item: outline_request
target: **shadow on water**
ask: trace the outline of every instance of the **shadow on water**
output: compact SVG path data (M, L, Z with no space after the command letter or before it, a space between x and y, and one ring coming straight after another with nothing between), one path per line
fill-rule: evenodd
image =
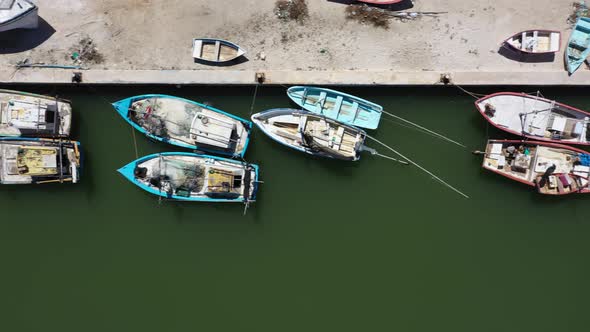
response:
M511 60L519 62L532 63L553 62L555 59L555 53L543 54L530 54L519 52L503 44L498 50L498 54L499 54Z
M40 45L50 38L56 31L48 22L41 18L39 18L38 29L23 29L11 30L4 32L0 32L0 54L7 54L18 53L30 50Z

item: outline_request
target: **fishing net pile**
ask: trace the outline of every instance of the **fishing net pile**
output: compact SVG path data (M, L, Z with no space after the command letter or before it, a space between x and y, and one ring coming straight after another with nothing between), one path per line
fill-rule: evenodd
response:
M162 106L157 101L153 100L147 100L144 102L139 102L134 104L130 114L131 120L150 133L162 137L168 137L168 130L166 120L154 113Z
M172 191L177 193L182 192L190 193L191 192L199 192L203 188L205 175L204 177L205 168L203 166L179 160L163 159L154 168L150 180L150 184L167 192Z

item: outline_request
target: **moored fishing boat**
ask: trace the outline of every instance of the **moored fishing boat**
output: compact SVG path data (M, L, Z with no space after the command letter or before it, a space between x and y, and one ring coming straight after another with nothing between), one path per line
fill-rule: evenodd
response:
M565 59L567 70L570 75L574 73L578 69L588 56L590 52L590 18L584 17L580 17L577 21L575 26L573 29L568 42L565 54Z
M214 63L225 63L236 59L246 53L244 50L237 45L231 42L219 39L207 38L199 38L193 40L193 58Z
M266 134L274 140L282 144L302 152L313 155L330 158L354 161L359 159L366 136L365 132L359 129L307 111L283 108L269 110L252 115L253 122Z
M188 201L219 202L240 202L247 203L255 201L258 187L258 166L225 158L190 153L172 152L149 155L138 159L126 165L118 170L123 176L136 185L149 193L170 199Z
M310 112L321 115L339 121L348 125L370 129L377 129L383 109L380 105L371 102L357 97L334 90L316 87L294 86L287 89L287 94L297 105Z
M518 33L512 36L504 42L515 50L519 52L531 54L540 54L555 53L559 51L561 43L560 35L561 35L559 31L542 30L527 30Z
M136 129L153 139L189 149L195 149L237 157L244 156L248 145L251 128L251 122L246 120L206 105L182 98L164 95L151 94L132 97L113 103L114 107L121 116Z
M0 139L0 184L30 184L59 183L68 182L75 183L79 181L80 176L81 160L79 142L74 141L58 140L38 138L11 138L5 137Z
M565 145L536 141L502 140L488 140L486 147L482 167L511 179L531 186L535 186L540 193L551 195L562 195L576 193L590 193L589 183L590 165L590 156L588 152Z
M590 113L550 100L536 96L523 93L502 92L489 95L477 100L475 104L482 116L495 127L513 134L537 140L549 141L558 143L590 145Z
M67 100L23 92L7 90L0 90L0 136L8 136L47 137L65 137L69 136L71 128L72 110L71 103Z
M0 0L0 32L16 29L34 29L38 27L38 7L28 0Z

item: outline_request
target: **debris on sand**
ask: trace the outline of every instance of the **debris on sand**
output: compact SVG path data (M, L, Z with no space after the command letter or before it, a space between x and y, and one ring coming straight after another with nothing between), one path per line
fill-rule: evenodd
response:
M381 27L385 29L389 29L389 19L397 19L403 22L412 20L416 20L424 16L436 17L441 14L445 14L448 12L391 12L380 8L367 6L368 5L350 5L345 10L347 19L355 20L363 24L371 24L377 27Z
M589 17L590 15L588 6L585 5L584 1L579 1L581 2L576 2L572 3L573 9L573 10L572 14L568 17L567 21L571 26L575 25L579 17Z
M381 9L375 7L371 7L366 5L350 5L345 8L346 18L351 20L355 20L363 24L371 24L376 27L380 27L385 29L389 29L389 21L390 15L385 11Z
M293 20L301 22L307 18L309 14L307 4L305 0L278 0L275 4L275 11L276 16L280 19L287 20Z
M76 63L95 64L99 64L104 62L104 57L98 50L91 37L85 36L87 37L82 38L79 42L71 47L69 51L68 57Z

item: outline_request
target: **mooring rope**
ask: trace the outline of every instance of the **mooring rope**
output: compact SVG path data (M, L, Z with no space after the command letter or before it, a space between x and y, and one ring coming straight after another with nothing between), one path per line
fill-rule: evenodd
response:
M422 126L400 117L386 111L382 110L382 114L383 113L401 121L402 121L418 128L430 134L457 145L462 147L465 148L466 146L445 136L434 131L428 129Z
M469 91L456 84L452 83L451 84L459 89L465 93L471 96L476 99L480 99L478 98L485 96L485 94L477 94Z
M258 82L255 86L255 90L254 93L253 98L250 109L250 115L252 115L254 107L256 100L258 88L260 84Z
M454 191L462 196L466 198L469 198L469 196L460 191L437 176L410 159L394 149L390 147L384 143L371 136L367 135L367 137L371 139L381 145L390 150L421 170L431 176L450 189Z

